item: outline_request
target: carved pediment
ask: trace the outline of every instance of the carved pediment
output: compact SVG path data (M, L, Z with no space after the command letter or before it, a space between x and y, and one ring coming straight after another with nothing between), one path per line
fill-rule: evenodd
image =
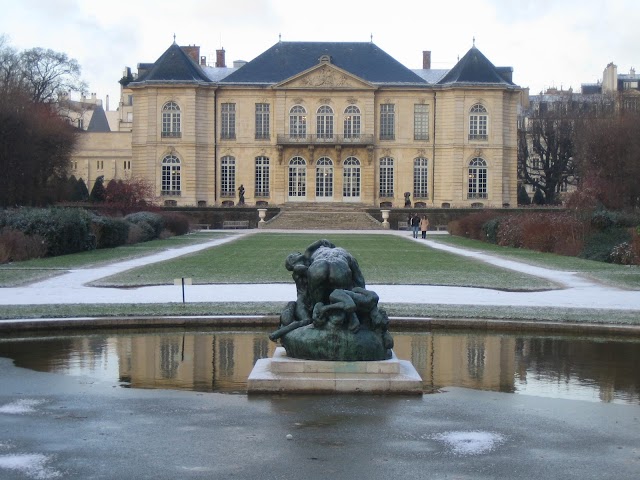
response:
M276 88L324 89L322 88L333 89L354 89L373 88L373 86L359 78L330 64L321 64L306 71L279 84Z

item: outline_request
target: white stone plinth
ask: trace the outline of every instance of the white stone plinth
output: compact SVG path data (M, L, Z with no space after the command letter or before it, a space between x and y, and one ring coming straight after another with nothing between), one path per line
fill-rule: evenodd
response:
M304 360L287 357L284 347L278 347L272 358L258 360L248 378L248 393L276 393L280 392L297 393L364 393L387 394L422 394L422 379L409 361L398 360L394 352L390 360L353 362Z

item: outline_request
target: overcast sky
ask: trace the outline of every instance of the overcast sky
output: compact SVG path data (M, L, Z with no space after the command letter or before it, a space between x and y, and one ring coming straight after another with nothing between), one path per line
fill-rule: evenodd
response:
M375 44L409 68L422 68L422 51L432 50L432 68L450 69L474 44L497 66L513 66L515 83L536 93L550 86L579 90L581 83L597 82L609 61L616 63L619 73L628 73L632 66L640 71L638 48L640 41L640 8L636 0L486 0L429 1L397 0L385 3L355 0L323 0L319 2L302 2L298 0L177 0L4 0L0 17L0 34L7 35L9 44L19 50L35 47L44 47L63 52L78 60L90 90L103 99L109 94L111 111L116 108L119 98L119 80L126 65L135 68L138 63L155 61L172 43L174 34L179 45L200 45L202 54L214 63L216 49L225 48L228 67L235 60L250 60L277 43L280 35L283 41L370 41L372 36Z

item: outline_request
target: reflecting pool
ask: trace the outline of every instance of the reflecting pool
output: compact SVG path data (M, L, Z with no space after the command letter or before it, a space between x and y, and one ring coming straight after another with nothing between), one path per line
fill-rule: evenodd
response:
M423 379L424 393L434 393L452 386L539 396L632 404L640 404L640 339L609 338L559 335L547 336L538 335L435 330L428 332L393 332L397 358L411 361ZM0 339L0 357L12 358L17 366L40 371L86 376L117 383L124 387L178 389L210 392L245 393L247 377L256 361L272 355L276 345L267 338L268 330L224 330L208 329L195 331L170 329L90 332L46 336L16 335Z

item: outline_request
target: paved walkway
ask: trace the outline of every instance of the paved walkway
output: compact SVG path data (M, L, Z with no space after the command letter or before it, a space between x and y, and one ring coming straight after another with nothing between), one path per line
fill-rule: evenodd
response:
M624 290L595 283L573 272L558 271L529 265L475 251L440 244L431 240L414 239L406 231L388 231L387 235L400 235L423 245L486 262L499 267L517 271L547 279L562 286L557 290L537 292L508 292L483 288L474 288L418 285L372 285L383 303L409 303L463 305L592 308L627 310L640 310L640 292ZM111 264L103 267L72 270L65 274L23 287L0 289L0 305L59 304L151 303L182 302L182 291L180 287L171 285L121 289L117 288L89 287L87 283L137 267L178 257L223 244L248 235L258 234L260 230L248 230L200 244L167 250L148 256ZM248 302L287 301L295 298L295 286L293 282L285 284L244 284L190 285L185 287L186 302ZM302 232L320 235L336 232L326 232L314 230ZM372 234L371 232L348 231L343 233Z

